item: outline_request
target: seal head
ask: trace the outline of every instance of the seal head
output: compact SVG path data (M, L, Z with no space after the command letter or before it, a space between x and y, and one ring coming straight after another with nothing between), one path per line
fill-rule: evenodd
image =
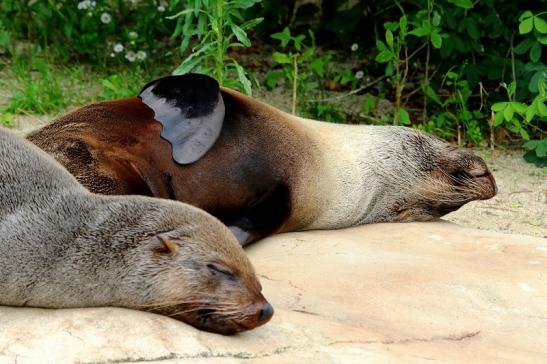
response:
M47 154L30 143L0 128L0 247L0 305L58 308L116 306L145 310L164 314L183 321L203 330L224 334L231 334L257 327L267 322L273 314L272 306L264 299L253 267L236 239L222 223L204 211L180 202L140 196L107 196L92 194L79 184L76 179Z

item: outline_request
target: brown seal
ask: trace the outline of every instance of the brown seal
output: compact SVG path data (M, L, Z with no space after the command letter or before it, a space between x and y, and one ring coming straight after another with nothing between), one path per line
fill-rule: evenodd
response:
M29 142L0 127L0 305L60 308L103 306L119 306L150 311L170 316L204 330L225 334L229 334L257 327L267 322L273 314L273 308L264 298L253 268L240 245L227 228L214 217L199 209L179 202L140 196L105 196L92 194L79 184L73 176L51 157Z
M93 104L62 116L48 126L31 134L28 139L58 159L90 191L106 194L140 194L179 200L205 209L229 226L243 245L273 233L299 230L341 228L365 223L433 220L473 200L491 198L497 192L494 179L483 160L470 152L455 148L440 140L409 128L333 124L298 118L232 90L218 87L217 82L206 76L190 74L181 76L170 76L148 83L138 97Z

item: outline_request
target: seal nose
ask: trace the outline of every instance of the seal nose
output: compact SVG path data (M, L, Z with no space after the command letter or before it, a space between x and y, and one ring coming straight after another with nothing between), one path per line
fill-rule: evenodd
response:
M273 316L274 310L271 304L270 304L266 302L263 306L262 310L260 311L259 320L262 324L263 323L269 320Z

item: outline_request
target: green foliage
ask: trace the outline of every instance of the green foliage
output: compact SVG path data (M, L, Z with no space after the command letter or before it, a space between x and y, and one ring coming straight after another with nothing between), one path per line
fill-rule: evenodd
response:
M8 127L14 126L15 125L15 121L13 115L13 114L5 112L0 112L0 125Z
M408 34L408 20L403 9L399 6L400 9L403 14L397 22L388 22L384 23L385 33L385 43L379 39L376 40L376 46L379 52L375 57L375 61L379 63L386 63L385 74L390 77L392 82L395 86L395 110L393 116L393 125L397 124L410 125L410 115L401 105L401 100L408 73L408 58L406 46L406 38Z
M142 81L145 77L143 70L139 67L135 67L122 74L116 73L104 78L100 80L103 89L103 93L100 96L101 99L109 100L130 97L137 95L143 85L142 86Z
M419 125L419 128L436 134L447 139L456 134L458 143L462 144L464 136L473 144L477 145L482 141L485 130L487 126L483 122L487 115L479 110L469 110L469 100L472 95L468 80L462 79L461 69L459 73L448 71L440 87L448 86L450 91L447 97L440 97L432 87L427 86L426 92L427 98L439 106L440 111L432 115L429 119L427 123Z
M0 55L7 54L9 54L13 52L11 35L4 26L1 19L0 20Z
M15 58L8 72L3 72L7 77L0 78L0 87L9 91L6 105L0 105L0 111L3 115L1 121L4 125L13 122L12 114L55 114L63 111L70 107L88 104L99 99L114 99L135 96L143 85L143 80L153 79L166 70L159 67L152 72L138 66L137 67L105 70L82 65L69 67L54 65L49 59L40 57L35 52L31 52L27 55L21 55Z
M5 110L10 113L30 113L45 114L57 111L66 108L70 99L66 97L57 77L51 72L47 62L38 58L32 57L28 59L18 58L12 67L17 84L15 85L13 94L8 105Z
M539 140L531 140L526 143L522 146L529 151L522 157L528 162L534 164L539 167L547 167L547 138Z
M40 0L29 1L15 0L5 0L0 3L0 21L13 36L38 45L64 60L81 59L102 65L141 62L154 53L158 45L158 39L168 35L168 29L165 18L165 7L160 5L154 0L143 0L136 2L117 0L74 0L62 1ZM0 45L2 40L2 34L0 30Z
M278 40L284 52L275 51L272 56L274 63L274 67L266 76L265 85L271 89L277 86L280 80L284 79L289 81L292 86L292 113L295 114L298 106L304 116L329 121L341 121L345 118L336 105L326 102L315 102L312 98L320 93L321 80L332 73L331 64L333 53L329 52L319 55L315 43L315 38L313 32L308 32L309 40L305 34L293 35L287 26L282 32L272 34L271 38ZM348 83L355 79L344 73L340 73L332 78Z
M255 4L259 0L240 0L226 1L197 0L193 2L193 7L179 12L169 19L179 19L173 35L181 39L180 48L181 52L186 51L193 40L197 38L197 44L190 55L175 69L174 74L182 74L194 71L215 76L218 82L222 85L241 88L248 96L252 93L250 80L245 70L235 59L229 56L230 50L236 47L249 47L251 43L246 32L261 22L264 18L256 18L242 22L242 12ZM174 1L175 5L182 1Z
M519 13L512 3L502 4L489 0L482 2L455 0L448 3L437 3L432 0L419 0L415 11L407 4L404 9L396 2L402 14L398 22L390 21L384 22L384 33L376 39L376 63L385 64L385 73L395 87L395 123L401 117L406 120L404 101L400 104L401 99L408 101L403 92L407 81L405 70L409 63L422 65L423 73L420 90L407 91L412 95L419 91L423 96L422 123L412 123L421 129L433 132L447 139L456 139L461 144L481 145L490 133L490 141L494 141L494 130L501 128L525 140L535 137L544 138L545 100L542 89L547 79L547 68L542 61L543 46L547 43L547 24L544 13L537 13L530 11ZM488 104L492 104L493 118L490 126L490 116L486 109ZM499 90L506 90L508 101L502 101ZM508 87L503 79L511 79ZM520 35L514 36L517 28ZM434 67L434 73L428 73Z

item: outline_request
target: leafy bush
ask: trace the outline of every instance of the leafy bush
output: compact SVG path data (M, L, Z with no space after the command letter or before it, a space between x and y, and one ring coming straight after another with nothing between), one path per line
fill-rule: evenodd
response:
M128 1L118 0L71 0L55 2L47 0L24 1L20 0L3 0L0 4L0 21L13 36L39 45L64 60L84 60L101 64L142 62L158 48L158 41L166 38L170 33L165 17L166 7L153 0Z
M181 37L180 51L185 52L192 41L196 38L198 42L191 54L175 69L174 74L182 74L194 71L215 76L220 85L235 87L241 86L246 94L251 95L251 83L243 67L233 58L228 54L233 47L249 47L251 43L246 33L264 19L259 17L244 22L238 25L238 19L242 19L242 12L255 4L259 0L235 0L226 2L222 1L196 0L191 8L184 10L169 18L179 18L172 37ZM174 6L183 2L175 0ZM236 77L228 77L230 73L234 73Z

